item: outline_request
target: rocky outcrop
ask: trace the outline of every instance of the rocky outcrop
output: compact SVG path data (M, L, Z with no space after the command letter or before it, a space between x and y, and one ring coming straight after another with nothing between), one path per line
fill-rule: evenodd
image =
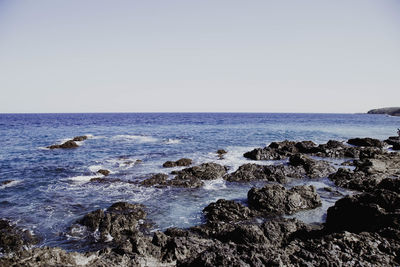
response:
M319 196L316 191L315 187L311 186L296 186L287 191L283 186L276 184L269 184L262 188L252 188L248 193L248 202L250 207L268 214L291 214L300 210L311 209L321 206L322 203Z
M109 170L103 169L101 169L96 172L105 176L108 176L111 172Z
M11 224L9 220L0 219L0 254L5 253L16 252L21 250L25 247L30 246L38 242L38 239L34 236L27 230L24 230L16 226Z
M16 180L4 180L6 181L1 181L0 183L0 187L2 185L6 185L11 183L15 181Z
M149 178L146 179L141 182L141 185L149 187L150 186L163 187L167 186L167 182L168 176L167 174L159 173L158 173Z
M392 116L400 116L400 107L388 107L386 108L382 108L369 110L367 113L370 114L386 114Z
M280 165L260 165L248 163L241 166L234 172L224 177L227 181L234 182L246 182L256 180L262 180L283 183L287 182L287 178L301 178L305 176L305 171L303 168L299 168L282 164Z
M300 166L304 168L305 171L307 176L311 178L319 178L326 177L331 173L333 173L336 169L327 162L326 161L316 160L310 158L304 155L300 154L295 154L291 156L289 160L289 164L296 167Z
M256 213L245 206L241 204L234 201L230 200L219 199L217 202L213 202L203 209L203 212L208 222L224 222L228 223L241 221L250 219L256 215Z
M76 148L80 146L75 142L85 141L84 140L88 139L88 136L76 136L76 137L61 144L52 145L47 147L47 148L52 149L65 149Z
M187 158L182 158L176 161L168 161L163 164L163 167L168 168L177 167L188 166L192 164L192 160Z
M376 147L381 148L383 147L383 143L380 140L371 138L355 138L347 140L347 143L355 146L372 147Z
M200 165L188 168L178 171L171 172L179 178L188 177L193 177L202 180L212 180L223 177L226 173L227 172L227 168L221 165L214 163L204 163Z
M84 141L88 139L88 136L77 136L73 138L72 141L80 141L78 142Z

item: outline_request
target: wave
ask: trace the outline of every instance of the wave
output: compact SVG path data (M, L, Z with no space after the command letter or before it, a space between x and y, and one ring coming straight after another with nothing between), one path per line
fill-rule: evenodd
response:
M177 139L172 139L170 138L166 140L162 143L167 144L177 144L181 143L181 140Z
M141 143L146 143L157 142L158 140L157 138L149 136L137 135L117 135L113 137L113 139L120 140L131 141Z
M15 180L11 181L5 184L0 185L0 189L4 189L4 188L16 186L16 185L21 183L21 181L19 180Z
M226 181L224 179L220 178L219 179L211 180L204 181L204 186L202 187L206 190L216 190L225 189L226 187Z

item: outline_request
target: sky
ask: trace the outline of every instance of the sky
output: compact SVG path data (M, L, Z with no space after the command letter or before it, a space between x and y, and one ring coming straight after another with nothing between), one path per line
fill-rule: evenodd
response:
M293 112L356 113L379 107L400 106L400 1L396 0L274 0L250 1L226 0L150 0L146 1L102 0L40 0L30 1L0 0L0 113L124 112Z

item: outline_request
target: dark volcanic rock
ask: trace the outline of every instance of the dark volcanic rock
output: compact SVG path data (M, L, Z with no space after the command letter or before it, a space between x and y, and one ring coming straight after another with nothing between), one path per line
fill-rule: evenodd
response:
M150 178L146 179L141 182L141 185L146 186L156 186L154 185L160 186L162 187L167 185L168 174L167 176L167 174L159 173L154 175Z
M75 148L79 147L77 143L75 141L71 140L69 140L62 144L58 145L52 145L46 148L53 149L57 149L59 148L64 149Z
M83 141L88 139L88 136L77 136L73 138L72 141Z
M288 177L291 178L301 178L305 176L305 172L304 168L299 168L291 166L283 165L260 165L248 163L241 166L234 172L224 177L227 181L234 182L246 182L254 180L258 180L275 181L281 183L285 183Z
M184 169L180 171L175 171L171 173L177 175L177 177L182 177L189 176L200 179L201 180L211 180L223 177L226 173L227 172L227 168L221 165L214 163L204 163L200 165Z
M101 169L96 172L105 176L108 176L110 173L110 171L105 169Z
M11 225L9 221L0 218L0 253L5 253L16 252L22 249L26 246L29 246L38 242L37 238L31 235L31 233L27 230L23 230L15 226Z
M122 180L117 178L106 178L100 177L97 177L90 179L90 182L95 183L109 183L122 182Z
M230 200L219 199L217 202L213 202L203 209L204 214L209 222L217 222L221 221L229 223L230 222L234 222L241 221L249 219L256 214L248 208L237 202Z
M289 163L293 166L297 167L298 166L302 166L305 170L307 174L310 178L319 178L326 177L331 173L333 173L336 169L327 162L326 161L316 160L310 158L301 154L296 154L292 156L291 156L289 160Z
M201 180L199 178L188 175L177 175L177 176L170 180L169 179L167 185L170 186L175 187L194 188L198 188L204 185L204 182Z
M188 166L192 164L192 160L187 158L182 158L178 160L174 162L175 161L168 161L163 164L163 167L168 168L182 166Z
M139 204L131 204L124 202L117 202L112 205L105 211L99 209L89 213L76 222L86 227L93 232L97 230L100 236L100 241L105 242L109 240L111 235L114 241L119 242L125 238L138 233L139 221L145 219L147 214L144 210L144 206Z
M275 184L271 184L261 188L252 188L248 193L248 201L250 207L266 213L279 214L291 214L300 210L316 208L322 204L319 196L316 192L315 186L296 186L287 191L283 186Z
M219 151L218 149L216 153L220 155L226 154L227 152L227 151L223 149L219 149Z
M399 228L400 224L400 213L399 209L400 201L400 195L395 192L383 189L378 189L371 193L364 193L352 196L348 196L337 201L334 206L329 208L327 214L326 227L328 230L337 232L345 230L357 233L364 231L377 231L387 227Z
M6 185L11 183L15 181L16 180L4 180L6 181L2 181L1 180L0 185Z
M380 140L371 138L354 138L348 140L347 143L351 144L351 145L369 147L376 147L381 148L383 147L383 143Z

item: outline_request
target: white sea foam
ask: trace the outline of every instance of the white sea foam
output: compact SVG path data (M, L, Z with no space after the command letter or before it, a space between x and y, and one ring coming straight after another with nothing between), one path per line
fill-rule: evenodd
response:
M83 176L78 176L67 178L69 180L79 183L86 183L90 181L91 179L97 177L95 176L85 176L81 175Z
M85 256L81 254L76 254L72 256L74 258L76 266L85 266L87 265L96 259L97 257L96 255L92 255L88 257Z
M12 187L17 185L22 182L19 180L15 180L13 181L12 181L6 184L0 185L0 189L3 189L8 187Z
M104 169L103 165L92 165L87 168L91 171L91 172L96 173L101 169Z
M146 143L157 142L158 140L157 138L149 136L137 135L117 135L113 137L113 139L120 140L130 141L140 143Z
M220 178L219 179L213 180L204 181L204 186L203 188L207 190L218 190L226 188L226 183L224 179Z
M170 138L166 140L165 139L164 144L177 144L181 143L181 140L177 139L172 139Z

